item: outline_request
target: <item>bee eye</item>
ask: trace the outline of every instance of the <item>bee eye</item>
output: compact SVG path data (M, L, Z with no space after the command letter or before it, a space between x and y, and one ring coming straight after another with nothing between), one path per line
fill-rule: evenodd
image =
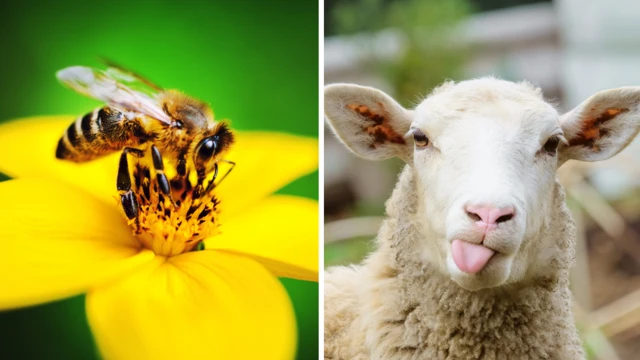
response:
M210 159L215 153L217 148L217 141L211 138L206 138L208 139L203 140L198 150L198 158L201 160L206 161Z
M413 135L415 144L418 148L422 148L426 147L429 143L429 140L427 136L423 133L419 131L415 131Z
M548 139L546 143L544 144L543 149L545 152L552 155L556 153L560 140L561 139L557 136L552 136L552 137Z

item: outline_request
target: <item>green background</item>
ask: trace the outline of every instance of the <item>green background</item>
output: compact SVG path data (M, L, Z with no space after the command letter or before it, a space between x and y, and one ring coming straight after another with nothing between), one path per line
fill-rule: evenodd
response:
M234 129L265 129L318 137L318 3L314 1L256 1L115 1L111 2L87 1L16 2L1 5L0 38L0 85L0 121L45 114L83 114L100 104L61 86L53 76L58 69L73 65L100 66L99 57L103 56L138 72L164 87L177 89L210 103L218 119L229 118ZM75 359L90 359L98 357L85 317L83 295L67 300L30 308L0 313L0 358ZM283 279L295 306L299 330L298 359L314 359L318 358L318 283ZM318 176L316 172L289 185L279 192L318 199ZM26 138L24 152L30 149Z

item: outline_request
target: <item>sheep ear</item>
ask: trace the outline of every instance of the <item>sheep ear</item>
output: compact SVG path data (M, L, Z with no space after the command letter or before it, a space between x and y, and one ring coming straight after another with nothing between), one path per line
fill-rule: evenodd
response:
M586 161L598 161L608 159L621 151L633 140L640 130L640 87L625 87L598 92L571 111L561 116L560 123L568 143L559 150L561 162L571 159Z
M349 84L334 84L326 86L324 92L325 100L325 115L331 128L340 140L355 154L371 160L381 160L397 156L408 162L412 155L412 146L406 143L404 136L409 130L412 119L412 112L405 109L389 96L383 92L373 88Z

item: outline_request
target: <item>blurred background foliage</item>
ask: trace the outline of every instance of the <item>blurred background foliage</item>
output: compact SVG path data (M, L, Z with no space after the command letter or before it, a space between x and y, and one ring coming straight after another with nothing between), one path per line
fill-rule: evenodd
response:
M98 106L99 102L84 97L60 85L55 78L55 71L71 65L100 66L99 57L103 56L132 69L166 88L175 88L210 103L218 119L229 118L233 128L243 130L262 129L318 137L318 2L289 0L264 1L184 1L178 2L145 0L127 1L51 1L4 2L1 6L3 19L0 23L0 47L4 50L0 60L0 122L37 115L58 114L80 115ZM89 359L98 358L85 317L83 295L74 298L41 306L0 313L0 359ZM298 359L318 358L318 283L282 279L295 307L299 333ZM318 199L318 172L291 183L279 192ZM24 148L14 151L29 151L29 139L25 139Z
M325 0L325 36L344 34L371 29L370 26L377 26L373 23L383 23L386 16L379 11L386 7L395 8L404 8L399 11L406 11L417 5L410 3L417 3L421 1L411 0ZM473 13L501 9L521 5L549 2L552 0L489 0L441 1L425 0L425 9L430 7L435 10L439 7L450 7L461 8ZM446 13L441 14L437 10L427 16L447 17ZM357 14L359 8L361 15ZM378 29L384 28L378 25ZM421 25L428 22L424 21Z
M387 60L383 57L373 57L361 64L376 71L390 83L399 99L405 106L412 105L406 101L417 99L417 95L441 83L442 73L458 79L465 57L465 50L461 45L451 43L452 36L447 36L453 26L470 12L471 7L467 0L410 0L396 1L374 0L336 2L331 12L333 23L331 29L340 34L352 34L362 32L371 32L392 28L401 35L405 46L398 58ZM372 48L378 44L370 43Z
M325 0L324 83L350 82L382 89L408 108L413 108L436 86L449 79L456 81L490 75L513 81L528 81L542 89L545 96L564 113L597 91L615 87L640 85L640 27L636 21L640 13L640 3L636 0L621 0L614 5L603 0ZM569 162L560 169L559 178L567 190L569 204L578 225L577 263L571 280L575 298L576 318L590 359L615 360L640 359L640 140L636 140L622 153L608 161L596 163ZM358 263L375 247L375 237L384 214L384 203L389 197L404 164L397 159L375 162L363 160L348 152L325 126L324 163L325 267Z

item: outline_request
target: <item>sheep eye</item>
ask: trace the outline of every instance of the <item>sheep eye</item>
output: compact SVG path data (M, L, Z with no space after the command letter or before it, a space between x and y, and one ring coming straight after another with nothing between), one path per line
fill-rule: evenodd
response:
M417 131L413 134L414 140L414 141L417 147L422 148L426 147L429 143L429 139L428 138L424 133Z
M548 139L546 143L544 144L543 149L545 152L552 155L556 153L560 140L561 139L557 136L552 136L552 137Z

